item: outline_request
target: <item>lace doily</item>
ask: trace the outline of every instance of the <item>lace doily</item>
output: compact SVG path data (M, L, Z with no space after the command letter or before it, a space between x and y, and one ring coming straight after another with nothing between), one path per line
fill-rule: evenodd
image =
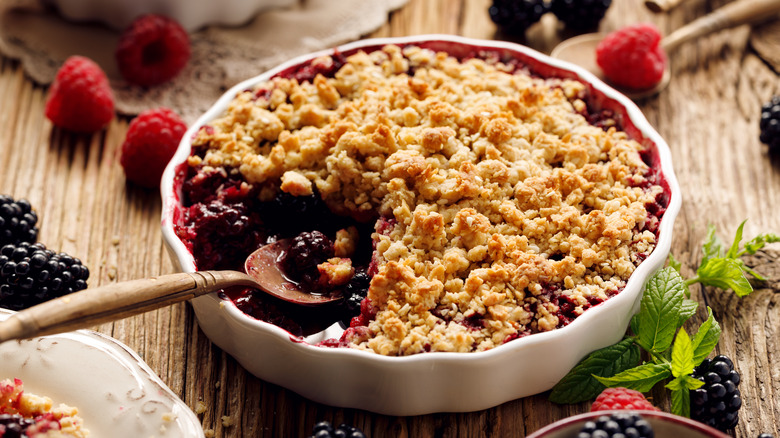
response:
M262 12L245 25L238 27L212 26L190 34L192 55L189 63L175 79L159 86L144 88L129 85L121 78L114 60L114 52L120 33L103 25L69 22L43 5L41 0L0 0L0 52L9 57L20 60L26 73L36 82L45 85L52 81L58 68L68 56L77 54L89 57L98 63L108 75L115 95L117 113L132 116L148 108L167 106L177 111L190 124L209 107L228 88L298 55L335 46L361 37L381 27L386 21L389 12L402 6L408 0L307 0L294 7Z

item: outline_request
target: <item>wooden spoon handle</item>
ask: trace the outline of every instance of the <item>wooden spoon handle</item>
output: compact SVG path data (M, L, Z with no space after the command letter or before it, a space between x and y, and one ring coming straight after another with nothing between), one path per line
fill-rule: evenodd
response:
M255 286L255 282L248 276L238 271L201 271L190 273L179 273L150 278L117 283L84 290L48 301L16 313L0 323L0 342L13 339L22 339L80 329L142 313L183 301L230 286L239 285Z
M780 11L780 0L737 0L722 7L678 29L663 39L662 45L667 54L681 44L690 40L719 30L765 19L772 18L772 14Z
M684 0L645 0L645 6L651 11L656 13L669 11L681 3Z

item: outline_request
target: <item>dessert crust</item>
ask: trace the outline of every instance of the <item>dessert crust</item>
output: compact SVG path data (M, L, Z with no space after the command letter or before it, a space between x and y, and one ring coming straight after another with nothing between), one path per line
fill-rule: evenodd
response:
M571 318L621 290L639 262L655 247L656 235L646 228L647 208L663 190L645 180L649 169L640 156L643 147L614 126L606 130L593 125L583 116L585 85L573 80L538 78L505 64L477 59L462 60L417 47L388 46L376 52L351 54L332 79L319 75L306 82L279 77L237 95L226 112L196 135L189 165L224 168L260 188L260 199L269 200L280 190L296 195L317 192L334 212L361 220L379 217L391 225L374 234L376 269L367 295L376 316L350 346L386 355L407 355L430 351L466 352L488 350L514 338L563 326L560 306L565 302Z

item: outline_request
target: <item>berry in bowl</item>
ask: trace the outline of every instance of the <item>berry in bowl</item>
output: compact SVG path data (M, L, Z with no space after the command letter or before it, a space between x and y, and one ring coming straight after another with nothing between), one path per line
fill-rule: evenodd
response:
M209 338L255 375L323 403L395 415L478 410L549 389L588 352L619 341L637 307L645 279L666 261L680 198L668 148L633 103L581 69L512 43L438 35L366 40L298 58L232 88L189 129L163 177L163 234L174 259L183 270L241 269L245 258L260 246L282 240L290 244L277 263L288 280L313 293L342 297L330 306L300 307L247 288L230 289L191 301L200 325Z
M639 411L613 410L611 411L600 411L577 415L560 420L541 429L531 434L528 438L587 438L594 437L631 436L639 438L671 437L680 438L729 438L727 434L691 419L664 412L640 410Z

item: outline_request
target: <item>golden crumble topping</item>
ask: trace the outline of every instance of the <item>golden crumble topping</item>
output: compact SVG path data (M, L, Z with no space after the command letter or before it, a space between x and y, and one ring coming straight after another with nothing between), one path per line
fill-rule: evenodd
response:
M387 46L382 50L351 55L331 79L318 75L306 83L280 76L236 96L226 112L196 135L189 164L238 172L247 183L260 188L260 199L269 200L280 190L296 196L318 193L334 212L361 220L380 220L374 238L376 269L367 296L376 315L364 330L353 331L350 346L386 355L406 355L429 351L471 352L490 349L514 338L562 326L584 310L621 290L639 262L655 248L655 234L646 229L647 207L663 189L645 180L648 169L639 154L643 147L620 130L595 127L582 115L584 84L571 80L536 78L501 63L474 59L462 60L416 47ZM320 269L342 279L349 267L336 259ZM336 240L340 252L346 254L355 237L345 230ZM315 61L328 65L330 57Z

